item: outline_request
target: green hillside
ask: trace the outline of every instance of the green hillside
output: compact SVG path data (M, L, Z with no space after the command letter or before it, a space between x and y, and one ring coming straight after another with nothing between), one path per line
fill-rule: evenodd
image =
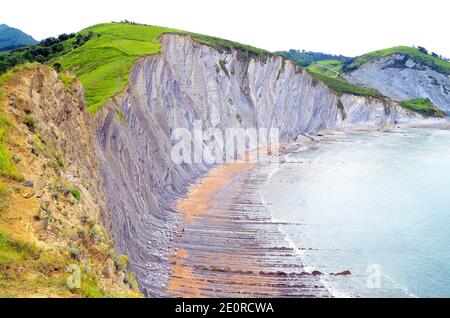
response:
M113 97L124 90L128 83L131 67L140 57L159 53L161 48L160 37L165 33L188 34L198 42L223 51L237 50L247 57L255 57L264 59L272 55L269 51L218 38L169 28L137 24L129 22L121 22L95 25L76 33L68 34L62 34L56 38L48 38L33 46L14 50L5 54L0 54L0 75L12 71L18 66L31 62L47 63L61 73L60 77L63 79L68 76L67 72L72 73L80 80L84 88L86 103L90 113L94 113L103 106ZM389 49L372 52L356 58L312 52L290 50L284 53L297 59L297 64L302 65L308 63L307 70L317 81L321 81L331 89L339 94L345 93L376 98L384 101L388 99L376 90L355 85L349 83L344 79L345 74L365 63L374 59L396 53L401 53L435 69L445 74L450 74L450 63L414 48L404 47L398 47Z
M86 29L80 32L82 34L93 34L93 37L84 45L52 61L52 63L59 63L63 70L73 71L77 76L83 85L85 92L86 103L90 112L92 113L99 109L112 97L123 90L128 82L128 76L133 63L138 60L141 56L159 53L160 49L159 37L163 34L169 32L180 32L173 29L124 23L114 23L97 25Z
M303 50L294 50L292 49L287 51L282 51L276 52L277 54L285 57L290 59L300 66L305 68L317 62L322 61L333 60L338 61L344 63L352 58L341 55L336 55L318 52L307 51Z
M440 109L436 106L427 98L420 98L416 99L408 100L401 102L401 106L405 108L421 114L427 117L442 117L440 118L446 117L446 114Z
M317 80L319 80L329 87L330 89L339 94L345 94L343 93L376 98L384 101L388 99L388 98L375 89L367 88L349 83L344 77L345 73L343 69L345 65L342 61L336 60L321 60L310 65L305 69Z
M359 96L363 96L376 98L384 102L388 99L388 98L379 92L377 90L360 86L355 85L348 82L344 79L340 77L338 79L334 76L325 75L320 73L317 73L310 69L307 69L307 72L310 73L313 78L322 82L331 90L338 94L351 94Z
M314 73L330 77L340 77L345 75L342 70L342 69L344 65L341 61L337 60L323 60L314 63L307 67L308 70Z
M338 93L348 93L356 95L369 96L384 100L388 99L376 90L355 85L347 82L345 75L355 70L365 63L376 60L376 59L394 54L401 54L413 60L429 67L441 73L450 75L450 63L443 59L435 55L425 53L426 51L415 48L402 46L376 51L354 58L348 59L343 61L334 59L328 60L320 60L311 64L306 68L309 73L326 84L329 88ZM418 112L426 116L436 116L440 117L443 113L434 105L427 103L425 99L417 99L419 100L406 101L400 104L406 108ZM399 61L399 68L404 67L404 61Z
M187 34L191 35L197 42L208 45L222 51L238 50L249 57L266 57L272 54L268 51L231 41L204 35L163 27L143 25L127 22L100 24L69 35L63 34L56 38L49 38L41 41L38 45L23 49L15 50L7 54L0 55L0 74L13 70L16 66L29 62L47 63L52 66L58 71L68 71L74 73L84 86L86 102L90 113L94 113L108 102L107 101L125 88L128 83L128 78L131 67L142 56L159 53L161 46L159 40L162 34L166 33Z
M444 60L436 56L431 55L421 51L421 50L415 48L404 46L399 46L391 48L376 51L365 54L356 58L352 59L351 63L345 65L344 69L346 72L350 72L358 68L363 64L377 59L381 57L389 56L395 54L401 54L413 60L429 67L443 74L450 75L450 62Z

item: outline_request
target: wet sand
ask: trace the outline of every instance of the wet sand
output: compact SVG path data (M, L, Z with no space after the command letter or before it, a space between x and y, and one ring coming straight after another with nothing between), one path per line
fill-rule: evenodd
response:
M260 195L260 191L273 167L269 164L232 163L214 169L204 178L191 188L187 197L178 201L177 211L182 213L185 222L173 242L174 255L170 260L172 270L167 292L170 297L330 297L331 295L321 282L318 273L309 273L305 271L299 257L289 245L284 236L278 229L278 224L272 222Z

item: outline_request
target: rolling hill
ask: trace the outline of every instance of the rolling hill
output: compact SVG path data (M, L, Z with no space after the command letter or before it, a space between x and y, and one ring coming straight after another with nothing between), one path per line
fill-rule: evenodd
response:
M7 51L19 48L30 45L33 45L37 43L37 41L29 35L18 29L10 27L5 24L0 24L0 51Z
M288 57L300 66L305 67L310 74L323 82L336 92L375 97L387 98L402 102L402 106L420 113L426 116L431 114L440 116L444 115L438 108L450 111L450 64L449 60L434 53L430 53L422 47L397 46L390 48L371 52L357 57L349 58L327 54L291 50L278 53L282 55ZM416 105L420 102L420 107L408 107L408 105Z

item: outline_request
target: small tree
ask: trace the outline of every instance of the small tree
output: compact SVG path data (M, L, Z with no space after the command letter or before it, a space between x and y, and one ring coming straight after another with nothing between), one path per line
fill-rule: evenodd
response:
M62 33L64 34L59 35L58 38L60 41L65 41L69 39L70 38L68 34Z
M35 61L42 64L46 62L46 58L45 57L41 55L37 55L35 58Z
M428 52L424 47L418 46L417 49L423 53L428 54Z
M60 73L62 69L62 65L59 63L54 63L53 66L56 72Z

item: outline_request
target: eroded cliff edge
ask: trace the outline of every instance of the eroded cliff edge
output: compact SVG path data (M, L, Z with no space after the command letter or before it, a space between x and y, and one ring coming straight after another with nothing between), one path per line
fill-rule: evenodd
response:
M428 98L436 105L447 112L450 108L450 76L439 72L425 65L418 63L402 54L394 54L389 56L380 58L364 64L347 76L346 77L351 83L377 89L383 94L392 98L400 101L419 98Z
M194 42L189 36L165 35L161 39L163 46L160 54L141 58L131 70L129 88L96 114L94 122L100 147L99 157L100 169L108 199L112 232L117 250L130 256L130 264L147 296L164 296L169 272L168 259L171 255L171 240L182 217L173 211L173 203L176 198L184 194L189 183L207 171L209 167L203 164L175 165L170 158L172 130L181 127L193 130L194 120L201 120L205 128L215 127L223 130L229 127L279 127L282 140L287 141L295 139L299 134L316 132L322 129L353 125L382 126L399 122L422 120L420 116L406 111L395 103L349 95L338 96L292 63L280 57L273 56L264 60L249 57L242 51L222 51Z
M53 273L33 260L20 268L28 275L30 269L58 277L56 290L42 289L41 294L64 296L135 295L132 275L118 254L128 254L130 267L136 274L142 290L146 296L165 296L170 269L171 246L182 217L172 209L175 200L186 193L186 187L212 167L204 164L175 165L171 159L171 134L174 129L182 127L193 130L194 121L201 120L204 129L215 127L221 130L239 127L280 128L281 140L290 141L305 133L312 134L322 129L358 125L379 127L399 122L422 121L423 117L404 110L397 103L350 95L339 96L288 60L275 56L261 58L251 57L244 51L219 49L196 43L189 36L168 34L161 37L162 49L160 54L141 58L133 67L127 90L116 97L92 117L88 116L79 82L40 64L26 67L7 82L3 108L12 124L10 150L22 159L16 166L33 184L13 180L6 183L13 191L9 205L0 218L7 229L14 229L21 237L37 243L46 257L58 260L58 265ZM86 289L74 294L64 287L66 265L75 261L92 269ZM19 221L11 221L24 211Z
M76 79L61 80L62 75L43 65L28 65L19 70L1 87L0 130L0 215L0 297L140 297L139 290L133 274L127 270L126 257L116 255L114 245L103 224L108 224L108 205L97 158L98 146L96 135L90 124L90 119L85 106L82 87ZM80 285L73 274L80 278Z

